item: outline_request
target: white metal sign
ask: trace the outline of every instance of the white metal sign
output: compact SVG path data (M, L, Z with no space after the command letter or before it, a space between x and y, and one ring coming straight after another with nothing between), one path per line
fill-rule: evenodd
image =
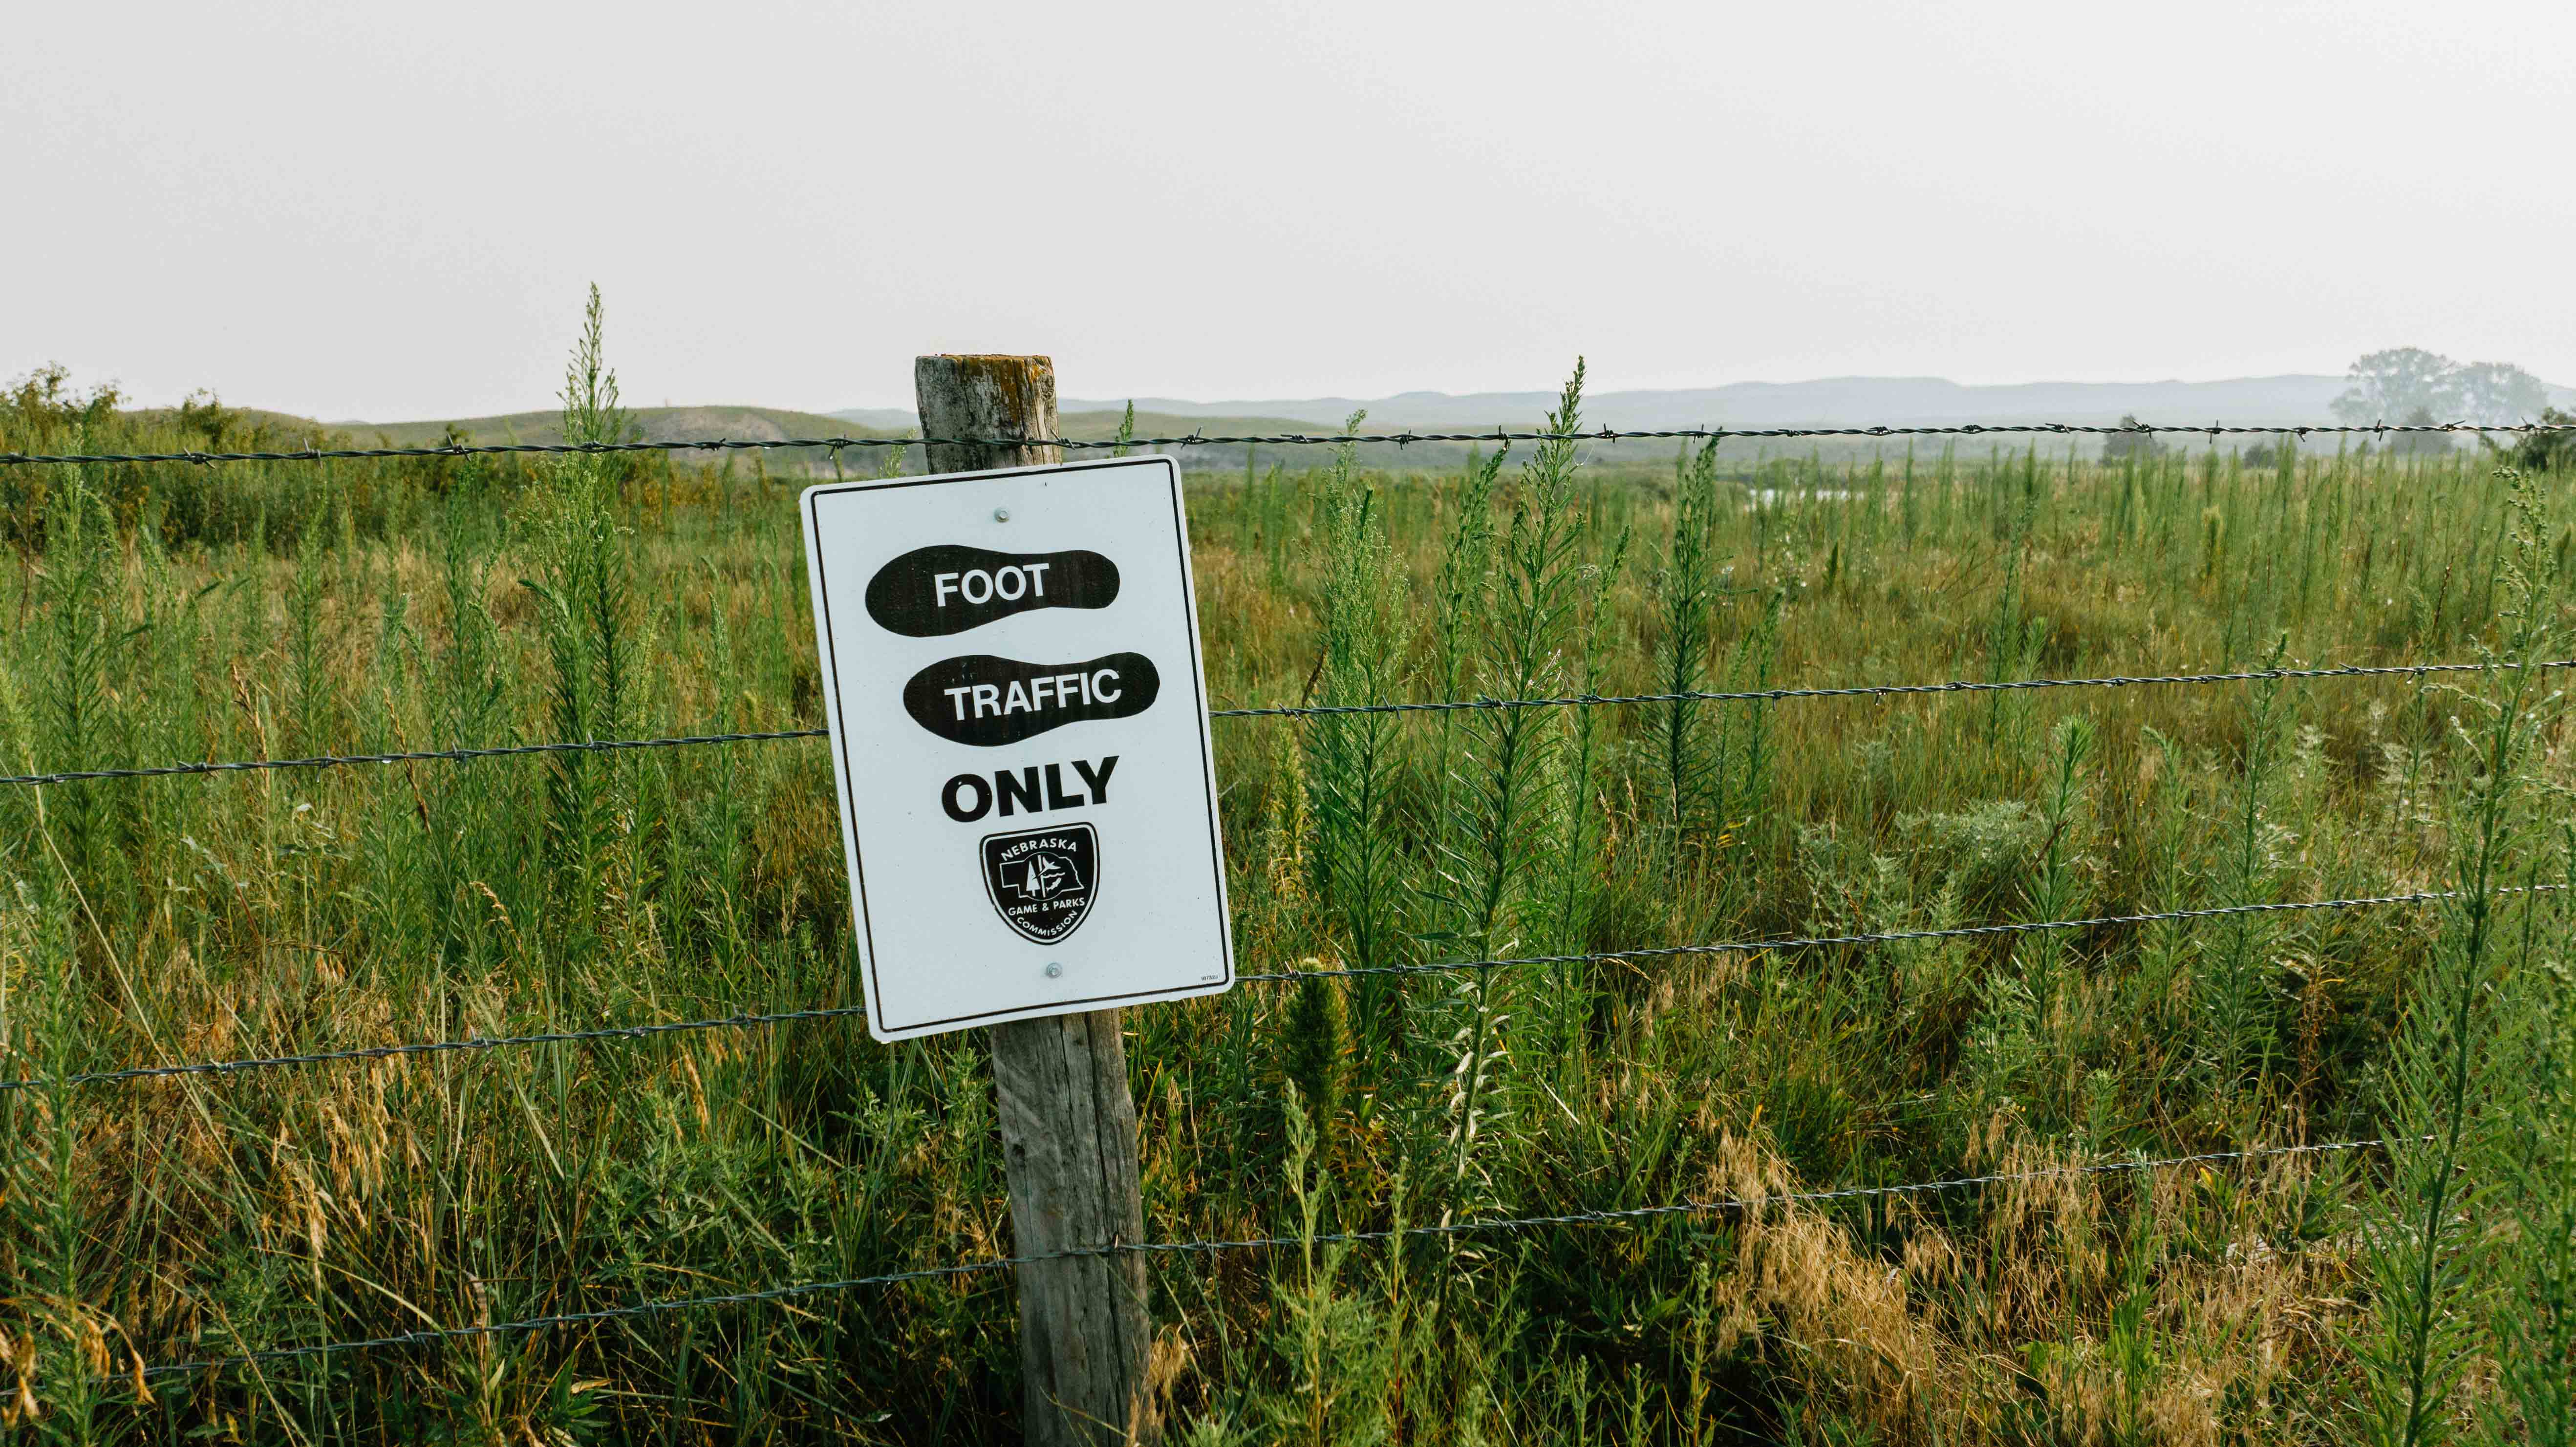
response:
M1012 1020L1223 992L1234 977L1206 700L1180 478L1171 458L1149 458L811 487L802 496L810 584L871 1034L885 1042Z

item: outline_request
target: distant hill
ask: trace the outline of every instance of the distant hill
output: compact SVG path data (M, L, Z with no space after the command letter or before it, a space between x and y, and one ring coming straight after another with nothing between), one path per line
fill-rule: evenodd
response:
M911 412L888 409L853 409L846 413L818 414L745 406L632 408L640 441L777 440L918 435ZM451 420L424 420L396 423L342 422L329 425L359 445L413 446L436 444L452 425L469 443L558 443L562 438L559 412L545 411ZM1216 434L1315 431L1310 425L1283 417L1179 416L1139 412L1138 435L1177 435L1197 430ZM1366 450L1368 466L1424 468L1453 465L1468 449L1412 447L1404 459L1393 446ZM1115 437L1124 402L1114 411L1070 412L1063 417L1068 437L1106 441ZM828 455L796 451L765 454L770 471L829 475ZM844 466L852 472L876 472L883 459L872 451L866 459L845 454ZM1311 449L1289 449L1291 467L1330 460ZM922 454L914 448L904 458L906 472L923 471ZM721 453L685 451L678 455L688 461L714 460ZM1230 469L1242 466L1242 452L1229 450L1222 464ZM1258 459L1265 468L1279 449L1270 449ZM1189 448L1194 461L1208 454Z
M917 430L917 416L911 409L869 408L851 408L824 414L832 419L895 432ZM1125 404L1121 402L1116 407L1122 411Z
M230 435L304 439L317 438L337 430L336 426L305 417L262 409L224 406L221 410ZM145 427L173 427L181 421L181 410L174 407L147 407L127 410L122 414Z
M901 430L854 425L834 416L752 406L713 405L630 409L642 441L688 441L726 439L769 441L837 436L890 436ZM452 425L474 443L520 442L551 443L562 440L560 412L550 410L451 420L434 419L392 423L351 422L332 424L362 440L384 438L386 445L418 445L436 442Z
M1936 378L1838 378L1790 383L1746 382L1707 388L1605 392L1586 398L1586 424L1619 428L1862 426L1938 426L1974 422L2109 425L2128 415L2164 424L2291 425L2333 423L2331 403L2349 384L2340 376L2296 374L2205 382L1962 384ZM1155 397L1135 398L1138 411L1186 420L1190 427L1249 417L1288 419L1306 428L1337 427L1353 410L1367 409L1369 428L1468 429L1533 426L1556 401L1553 392L1497 392L1460 394L1420 391L1373 399L1327 398L1201 402ZM852 409L832 416L891 428L909 425L910 414L894 409ZM1125 400L1067 399L1060 404L1066 417L1121 410ZM2551 387L2553 404L2576 407L2576 389Z
M1668 428L1714 425L1744 428L1871 425L1918 426L1989 422L2111 424L2128 414L2157 423L2326 424L2334 421L2330 403L2349 385L2343 376L2291 375L2204 382L1961 384L1937 378L1839 378L1791 383L1747 382L1707 388L1599 393L1585 399L1586 422L1617 428ZM1370 425L1465 428L1534 422L1554 404L1554 394L1538 392L1453 394L1414 392L1370 400L1331 398L1285 401L1195 403L1138 397L1137 408L1186 417L1254 414L1336 425L1356 408L1367 408ZM1125 402L1069 400L1061 404L1067 412L1121 408ZM2576 389L2551 387L2555 405L2576 404Z
M1341 418L1324 425L1280 414L1252 415L1201 412L1188 415L1146 410L1140 402L1135 421L1136 436L1330 434L1340 430ZM1209 445L1163 449L1183 459L1185 473L1263 471L1280 462L1293 471L1331 464L1334 448L1298 445L1255 448ZM1477 449L1465 444L1367 444L1357 450L1361 467L1390 472L1455 470ZM1094 409L1098 404L1066 404L1059 410L1065 435L1072 440L1106 440L1116 437L1125 403Z
M2204 382L1961 384L1937 378L1840 378L1791 383L1744 382L1709 388L1607 392L1586 398L1585 425L1639 430L1695 427L1938 426L1975 422L2107 425L2129 414L2159 424L2310 425L2332 423L2331 403L2348 385L2342 376L2296 375ZM1368 431L1533 429L1557 399L1544 392L1445 393L1421 391L1387 397L1205 402L1163 398L1136 398L1138 436L1336 432L1351 411L1366 409ZM749 406L635 408L639 436L651 441L780 440L836 436L895 437L918 434L910 410L856 408L822 414ZM469 442L557 442L560 417L552 410L453 420L327 424L359 444L416 445L436 442L453 425ZM1175 449L1196 473L1325 465L1331 448L1291 446L1274 448L1194 447ZM1360 449L1363 466L1391 471L1455 469L1475 450L1468 444L1375 444ZM1068 437L1103 441L1115 435L1124 400L1066 399L1060 406ZM1597 452L1592 461L1663 465L1672 445L1640 443ZM816 454L769 454L765 463L774 472L829 475L829 459ZM1816 447L1828 457L1864 456L1905 444L1859 439ZM1806 453L1810 444L1790 441L1765 449L1744 446L1735 461L1749 464L1761 451ZM2552 386L2552 404L2576 408L2576 389ZM300 419L260 414L284 427L314 428ZM880 462L844 458L851 471L875 471ZM917 448L905 457L907 471L922 470ZM713 460L717 453L686 453L687 461Z
M1136 436L1319 434L1339 431L1340 418L1325 427L1296 417L1199 411L1186 416L1139 408L1135 421ZM1164 449L1184 459L1188 473L1259 471L1281 462L1293 471L1331 464L1333 453L1329 447L1292 446L1252 448L1210 445ZM1369 444L1358 449L1360 466L1390 472L1444 470L1461 466L1475 449L1462 444ZM1106 405L1087 403L1061 409L1061 423L1069 440L1108 441L1116 436L1126 403ZM891 409L851 409L829 415L837 422L917 435L912 412ZM1103 455L1087 448L1082 455ZM917 453L907 463L918 463Z
M1326 429L1286 412L1229 411L1199 404L1174 404L1189 411L1153 409L1140 399L1136 421L1136 435L1174 435L1198 432L1214 435L1338 430L1341 420L1337 416ZM1114 439L1126 402L1066 402L1059 408L1068 437L1083 440ZM916 415L908 410L855 408L824 414L837 423L848 423L882 430L888 434L918 432Z

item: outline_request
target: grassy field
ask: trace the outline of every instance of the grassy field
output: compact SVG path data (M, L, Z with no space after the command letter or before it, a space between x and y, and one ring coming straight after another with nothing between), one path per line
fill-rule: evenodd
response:
M1172 1435L1194 1443L2048 1442L2566 1441L2576 1310L2576 1010L2563 894L2485 892L2576 878L2555 671L1221 722L1219 767L1243 969L1313 970L2466 889L2450 902L1839 947L1242 986L1224 998L1128 1012L1150 1234L1160 1239L1293 1235L1901 1182L2388 1134L2405 1147L2153 1172L2030 1176L1974 1190L1364 1246L1152 1258ZM49 1083L87 1070L856 1003L829 760L813 740L620 753L0 788L0 1074L37 1083L0 1094L0 1419L33 1441L988 1441L1013 1433L1018 1401L1011 1280L997 1273L140 1381L135 1365L943 1265L1011 1248L981 1036L880 1048L855 1020L84 1087ZM2513 484L2485 457L2167 455L2108 465L2003 451L1758 464L1728 449L1641 467L1554 445L1435 472L1197 470L1191 512L1211 685L1220 707L2566 657L2569 486L2546 470ZM9 772L812 725L820 715L792 487L756 469L581 460L0 469L0 759ZM0 450L198 445L206 424L27 387L0 414ZM619 435L602 377L577 364L560 435Z

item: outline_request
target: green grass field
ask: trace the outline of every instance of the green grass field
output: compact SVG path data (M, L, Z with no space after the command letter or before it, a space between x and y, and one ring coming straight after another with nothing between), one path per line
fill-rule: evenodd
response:
M2485 892L2573 879L2559 672L1220 721L1220 772L1242 969L1289 972L2466 889L2448 902L1893 943L1269 984L1127 1014L1150 1234L1162 1240L1304 1234L1801 1192L2390 1134L2402 1149L2294 1156L1572 1228L1152 1259L1170 1434L1191 1443L2568 1441L2576 1305L2576 1027L2564 894ZM1012 1248L981 1035L880 1048L855 1020L112 1084L53 1082L133 1066L857 1003L829 761L816 741L0 788L0 1074L37 1083L0 1094L0 1415L25 1441L988 1441L1016 1431L1015 1306L1006 1272L140 1380L148 1364L967 1262ZM2567 658L2567 475L2500 476L2490 456L2168 454L2107 464L2004 450L1769 462L1727 447L1652 464L1562 444L1395 473L1360 461L1298 473L1186 458L1209 678L1219 707ZM814 725L820 713L792 483L775 468L587 459L0 469L0 766L11 772ZM0 451L200 446L205 423L26 388L0 416ZM608 398L578 372L554 436L619 436Z

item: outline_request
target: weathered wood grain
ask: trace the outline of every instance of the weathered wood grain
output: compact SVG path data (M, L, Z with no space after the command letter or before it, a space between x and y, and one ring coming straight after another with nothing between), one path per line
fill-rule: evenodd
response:
M992 1029L994 1065L1017 1253L1028 1254L1139 1241L1144 1237L1135 1116L1116 1009L1002 1024ZM1147 1375L1150 1347L1146 1267L1141 1255L1121 1254L1033 1264L1019 1268L1027 1441L1035 1445L1159 1442Z
M917 406L925 437L1060 437L1055 379L1050 358L1039 356L971 355L918 356L915 369ZM1062 463L1062 448L931 445L927 448L929 472L940 473Z
M1088 1249L1143 1239L1137 1122L1116 1009L1002 1024L990 1032L1017 1255ZM1158 1444L1162 1437L1147 1373L1152 1348L1145 1262L1136 1254L1118 1254L1036 1263L1018 1268L1026 1441L1039 1447L1096 1447L1103 1443ZM1045 357L944 355L916 359L917 403L925 437L1058 437L1053 364ZM933 473L1060 463L1059 447L933 445L928 450Z

